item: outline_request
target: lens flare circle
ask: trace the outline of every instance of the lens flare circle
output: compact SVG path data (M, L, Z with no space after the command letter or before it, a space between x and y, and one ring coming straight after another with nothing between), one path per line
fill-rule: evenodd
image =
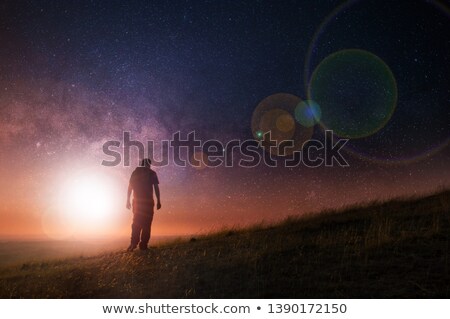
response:
M419 162L431 157L439 153L450 146L450 136L444 141L437 145L433 145L432 147L417 154L411 156L387 158L375 156L375 155L365 153L360 150L354 148L350 146L348 146L344 149L347 153L356 158L380 165L387 166L394 166L407 165Z
M320 107L317 103L311 100L301 101L296 107L295 110L295 118L297 122L306 127L311 127L320 122L322 114Z
M289 155L295 151L300 150L303 144L312 137L313 127L304 127L300 125L296 125L295 116L295 108L301 101L300 97L287 93L276 93L265 98L259 102L252 115L251 126L254 139L262 141L269 142L269 134L272 141L279 145L284 141L291 140L294 146L290 147L286 147L283 152L279 152L279 149L273 147L269 150L272 154L280 156ZM269 149L265 148L266 152Z
M295 131L295 125L294 121L292 117L288 112L281 109L276 108L268 111L263 114L260 121L259 127L264 133L271 132L272 139L279 141L287 140L292 138Z
M332 24L341 21L345 20L340 17L352 11L357 10L356 5L365 2L361 0L348 0L335 7L321 22L315 31L307 49L304 66L304 87L308 93L310 81L314 67L314 59L320 52L320 43L326 32L334 29ZM447 148L450 144L450 136L444 140L436 143L431 143L430 147L421 149L421 151L414 154L393 156L388 158L368 153L358 149L346 146L345 150L356 157L380 164L391 165L398 165L418 162L436 154ZM450 19L450 8L441 1L433 0L428 1L422 1L423 4L431 6L435 8L437 12L444 15Z
M308 91L309 98L317 102L321 107L322 116L321 123L324 128L333 130L336 135L345 138L360 138L369 136L377 132L387 124L395 110L397 99L397 87L395 79L389 67L377 56L367 51L356 49L349 49L336 52L325 58L318 66L312 75Z
M293 117L288 113L284 111L283 112L284 114L279 115L276 119L276 125L277 129L283 132L293 132L295 128L295 122Z
M315 52L317 43L318 43L320 37L324 32L332 21L335 20L338 15L346 9L350 7L354 4L361 0L349 0L339 5L335 8L324 18L319 26L315 31L307 49L305 60L304 69L304 86L306 91L308 91L308 87L311 75L311 71L312 69L311 65L311 61L313 57L313 53Z
M313 56L317 49L317 45L321 37L334 21L337 21L340 15L346 12L356 4L364 1L361 0L348 0L335 7L322 21L318 27L315 31L311 40L308 46L306 56L305 58L304 71L303 75L305 80L304 85L305 89L308 90L309 81L311 76L311 72L312 68L311 63L313 59ZM439 11L445 15L450 19L450 8L444 4L439 1L435 0L428 0L423 2L435 7Z

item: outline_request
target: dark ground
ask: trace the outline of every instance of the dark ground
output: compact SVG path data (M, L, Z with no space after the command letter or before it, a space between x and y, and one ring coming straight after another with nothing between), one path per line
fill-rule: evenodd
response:
M396 200L352 207L342 211L331 211L296 219L290 219L278 225L241 230L232 230L184 241L180 241L155 247L147 252L136 251L131 253L119 251L91 257L23 263L17 265L0 268L0 298L286 298L450 298L449 258L450 220L450 191L443 191L425 198Z

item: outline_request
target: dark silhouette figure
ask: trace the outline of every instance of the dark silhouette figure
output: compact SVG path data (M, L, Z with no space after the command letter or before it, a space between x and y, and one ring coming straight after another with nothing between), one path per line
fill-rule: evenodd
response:
M145 159L141 161L141 166L136 168L131 175L127 195L127 201L126 206L129 210L132 206L133 217L131 239L131 243L127 250L132 251L139 245L140 250L147 250L151 232L151 225L154 213L153 187L155 189L155 193L157 200L157 210L161 208L159 185L158 178L156 172L150 169L151 161L150 159ZM133 202L131 206L130 197L133 191Z

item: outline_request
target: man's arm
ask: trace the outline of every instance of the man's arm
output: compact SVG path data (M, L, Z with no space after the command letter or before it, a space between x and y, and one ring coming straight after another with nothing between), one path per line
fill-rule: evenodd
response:
M131 208L131 204L130 199L132 191L132 189L131 184L129 184L127 193L127 197L126 208L129 209Z
M158 184L154 184L155 193L157 200L157 209L159 210L161 208L160 193L159 185Z

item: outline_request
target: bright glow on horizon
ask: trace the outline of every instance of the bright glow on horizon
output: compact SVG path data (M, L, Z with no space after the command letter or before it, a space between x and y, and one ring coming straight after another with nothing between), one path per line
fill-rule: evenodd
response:
M111 176L95 170L84 170L77 174L73 174L65 177L64 181L60 187L56 201L56 205L43 215L42 223L43 229L47 236L53 239L67 239L77 237L92 237L111 232L118 225L113 225L119 221L120 212L123 212L123 208L120 204L123 200L124 195L120 193L120 186L119 182Z
M69 218L73 218L78 221L84 221L93 222L105 219L115 210L115 200L117 196L114 186L105 176L97 175L83 175L71 180L70 180L63 186L62 193L63 202Z

